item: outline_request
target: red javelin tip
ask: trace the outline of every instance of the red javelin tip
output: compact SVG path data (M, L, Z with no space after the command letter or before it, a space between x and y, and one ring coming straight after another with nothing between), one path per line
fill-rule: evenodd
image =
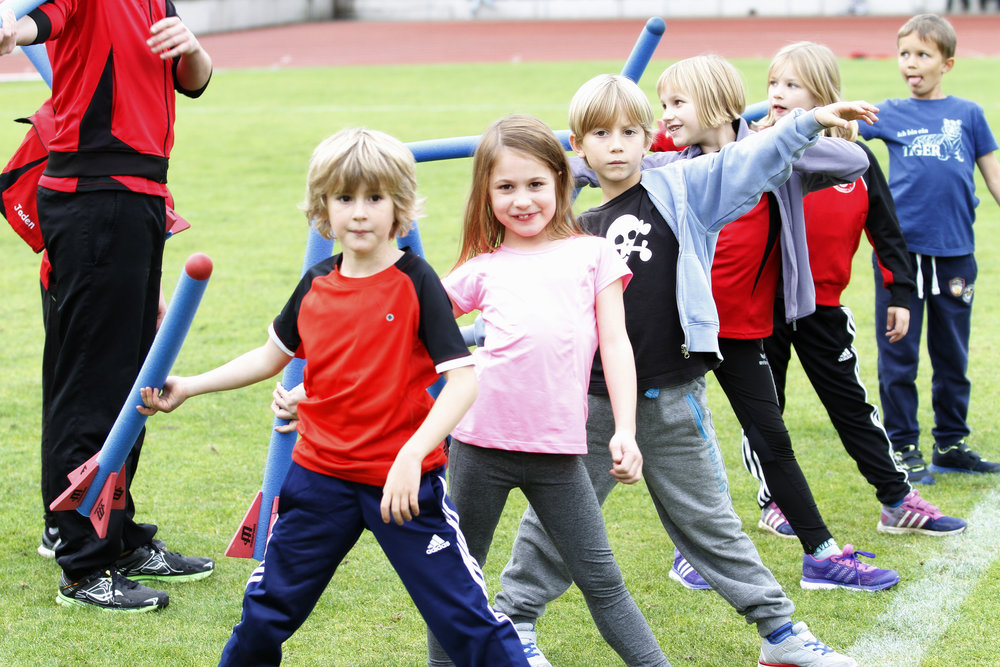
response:
M207 280L211 275L213 268L212 260L205 253L194 253L185 261L184 269L188 276L199 281Z

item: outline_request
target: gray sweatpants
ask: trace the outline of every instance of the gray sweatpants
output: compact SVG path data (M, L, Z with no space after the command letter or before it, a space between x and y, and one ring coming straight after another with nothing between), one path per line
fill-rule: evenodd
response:
M459 516L459 523L470 553L482 567L485 563L494 533L511 489L520 488L554 542L548 542L562 566L568 583L574 580L582 593L601 635L629 666L670 666L641 612L629 594L610 548L599 503L583 463L584 456L514 452L480 447L452 440L449 457L449 494ZM428 632L429 666L452 665L432 634Z
M733 508L726 471L706 401L704 377L682 385L661 388L658 398L639 397L637 408L637 440L643 456L643 475L659 518L674 544L706 581L765 637L790 619L794 606L760 558ZM509 562L501 575L501 590L496 596L494 608L510 616L515 622L533 621L543 614L547 603L561 595L571 584L566 566L530 506L522 519ZM615 429L609 398L590 395L587 430L589 454L583 459L600 503L604 501L618 482L608 473L612 464L607 444Z

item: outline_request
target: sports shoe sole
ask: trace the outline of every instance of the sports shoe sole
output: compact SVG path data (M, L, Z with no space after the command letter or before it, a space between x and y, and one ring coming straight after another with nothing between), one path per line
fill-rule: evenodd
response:
M758 528L775 536L786 539L797 539L797 535L793 534L790 535L782 533L777 530L773 528L762 520L758 520Z
M214 572L214 568L206 571L182 575L170 575L146 574L123 572L127 578L138 583L149 582L175 582L180 583L200 580L208 577Z
M886 525L878 522L876 527L877 531L892 534L917 534L940 537L959 534L965 531L966 526L956 529L948 531L937 531L921 528L903 527Z
M129 608L115 608L103 607L99 605L85 602L68 597L58 593L56 599L56 603L69 607L82 607L93 608L103 612L114 613L143 613L153 611L158 611L168 605L166 604L160 606L155 604L143 607Z
M825 580L808 580L804 577L800 581L801 588L807 590L826 590L841 589L853 591L876 592L889 589L900 583L898 578L890 584L882 586L862 586L836 583Z
M990 472L988 471L978 471L965 468L955 468L939 466L935 464L930 464L929 469L932 473L939 474L957 473L977 475L996 474L1000 473L1000 470Z

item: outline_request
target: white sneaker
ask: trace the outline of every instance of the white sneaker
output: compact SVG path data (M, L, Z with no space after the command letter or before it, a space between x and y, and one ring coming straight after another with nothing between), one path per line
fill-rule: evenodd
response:
M525 658L526 658L530 667L552 667L551 663L547 660L538 648L536 644L536 632L533 625L529 623L516 623L515 628L520 639Z
M808 629L806 623L800 621L793 625L789 634L776 644L770 642L767 638L763 638L758 664L763 667L859 667L854 659L838 653L834 649L819 641Z

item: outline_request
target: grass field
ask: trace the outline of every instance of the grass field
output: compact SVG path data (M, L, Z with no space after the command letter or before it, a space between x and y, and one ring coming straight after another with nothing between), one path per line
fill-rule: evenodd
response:
M306 230L299 204L309 152L321 139L342 127L361 124L387 131L406 141L480 133L488 123L509 112L532 112L558 129L566 126L566 105L578 85L595 73L619 70L621 62L575 62L218 72L202 100L180 100L171 182L177 208L194 226L167 243L163 284L169 297L186 256L198 250L214 258L215 271L174 371L183 374L200 372L258 344L299 277ZM41 328L36 258L12 232L0 232L0 435L4 454L0 487L0 663L7 665L213 665L239 614L243 585L255 562L225 558L223 552L260 483L272 419L268 406L273 383L193 400L175 414L151 419L142 470L133 488L142 516L157 522L171 549L217 558L217 572L202 583L167 585L171 606L159 614L116 616L55 605L58 565L35 554L40 532L39 447ZM735 506L767 563L820 639L844 651L853 648L863 665L998 665L995 641L999 573L996 478L948 475L922 493L948 513L973 518L965 536L943 539L877 534L878 503L843 448L801 371L791 368L787 424L821 510L839 542L878 553L876 564L899 569L903 583L883 594L801 591L799 543L767 537L756 528L755 486L740 464L738 428L720 391L712 385L710 399L729 472ZM686 591L666 577L673 551L641 484L615 491L605 507L609 533L629 586L673 664L706 667L754 664L760 640L717 594ZM366 535L342 566L306 625L285 645L287 665L425 665L424 624L373 540ZM972 445L989 457L1000 458L1000 418L997 414L998 306L1000 212L980 182L978 301L972 341ZM447 272L457 253L459 219L469 185L470 160L419 165L419 177L428 212L420 225L429 260L439 272ZM620 663L600 638L575 587L554 603L539 624L541 646L555 665L595 667ZM864 243L844 302L855 310L864 380L876 399L870 252ZM961 61L945 81L946 91L979 101L1000 133L1000 92L995 85L997 60ZM842 61L847 97L873 100L906 94L893 61ZM12 153L25 129L6 120L33 112L47 96L43 83L0 83L0 157ZM512 496L485 569L493 592L525 501ZM763 99L767 61L737 60L754 100ZM921 421L930 433L929 372L921 375ZM668 62L653 61L643 83L653 100L653 81ZM583 193L580 207L594 203L594 193ZM886 166L882 144L873 147Z

